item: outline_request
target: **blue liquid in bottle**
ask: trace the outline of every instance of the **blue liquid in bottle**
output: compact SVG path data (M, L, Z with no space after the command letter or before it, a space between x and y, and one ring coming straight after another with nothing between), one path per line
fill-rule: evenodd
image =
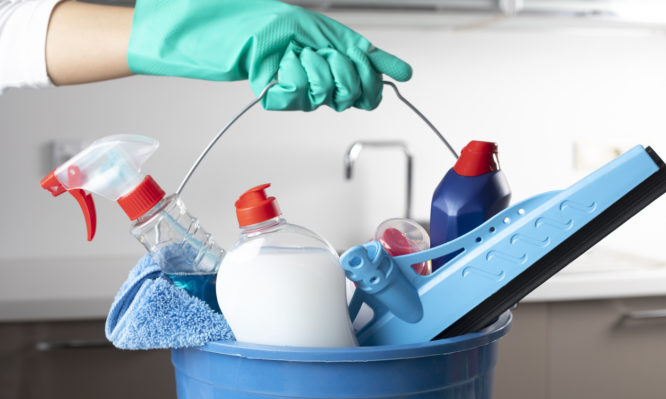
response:
M184 243L167 246L150 254L156 259L160 265L164 265L163 270L164 275L172 282L175 287L183 289L191 295L205 301L215 312L222 313L218 304L216 292L216 285L217 273L192 273L192 266L202 261L198 258L200 248ZM218 262L216 258L211 262Z
M219 307L216 294L216 281L217 273L211 274L194 275L190 274L185 275L181 274L164 274L172 282L174 286L185 290L191 295L201 299L207 303L213 310L219 313L222 313Z

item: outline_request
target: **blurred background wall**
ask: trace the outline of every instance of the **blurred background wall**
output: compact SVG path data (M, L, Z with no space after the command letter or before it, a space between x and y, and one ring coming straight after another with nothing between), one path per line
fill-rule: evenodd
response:
M501 165L509 179L515 201L547 190L564 188L620 150L637 144L650 145L666 155L666 36L663 29L642 25L590 24L573 21L555 24L532 18L504 19L466 15L453 17L431 13L386 11L368 12L330 12L369 38L374 44L407 60L414 68L413 80L399 85L401 92L428 115L458 151L471 139L498 141ZM0 167L4 172L0 213L0 266L21 259L43 260L65 258L139 257L144 251L128 233L129 222L118 206L97 196L98 234L92 243L85 242L85 225L77 204L65 195L55 199L39 187L39 181L49 170L49 144L54 140L90 141L103 136L122 133L140 134L158 138L162 146L144 168L169 192L174 192L185 173L212 136L254 96L245 82L223 83L139 76L110 82L42 90L13 90L0 97ZM268 112L258 107L250 111L217 144L182 194L190 209L225 248L231 246L238 232L233 204L240 193L256 184L272 182L271 194L276 196L288 220L312 228L342 250L369 239L379 221L403 215L405 163L400 150L364 150L356 163L352 180L344 181L342 156L355 140L404 140L415 158L413 215L417 219L428 219L432 191L455 160L431 131L387 89L382 104L373 112L354 110L339 113L323 108L313 112ZM666 203L660 200L607 239L603 244L664 258L655 221L666 215Z

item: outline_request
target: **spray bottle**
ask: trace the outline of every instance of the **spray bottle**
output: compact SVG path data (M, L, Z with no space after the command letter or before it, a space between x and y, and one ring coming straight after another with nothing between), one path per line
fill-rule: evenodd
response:
M463 149L459 158L453 168L449 170L437 187L433 195L431 207L430 232L431 247L435 247L454 239L472 230L494 215L508 206L511 195L507 180L503 172L499 169L497 159L498 149L496 143L480 141L471 141ZM433 272L457 254L455 253L432 261Z
M54 170L41 181L42 187L57 196L67 191L78 201L85 217L89 242L93 239L96 229L96 213L92 196L87 191L117 202L132 222L130 231L144 246L151 256L174 285L205 301L215 310L219 312L216 297L216 274L225 252L215 244L210 234L199 225L198 219L191 215L177 193L166 197L164 191L151 176L140 172L141 167L160 145L155 139L136 135L118 135L103 138L94 142L88 147Z

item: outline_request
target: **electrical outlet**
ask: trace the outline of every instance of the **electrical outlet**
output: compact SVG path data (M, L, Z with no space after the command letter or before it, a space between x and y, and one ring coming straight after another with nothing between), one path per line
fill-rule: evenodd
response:
M78 139L69 139L67 140L54 140L48 144L49 152L48 150L49 155L50 171L61 165L65 162L84 149L88 144L86 141Z

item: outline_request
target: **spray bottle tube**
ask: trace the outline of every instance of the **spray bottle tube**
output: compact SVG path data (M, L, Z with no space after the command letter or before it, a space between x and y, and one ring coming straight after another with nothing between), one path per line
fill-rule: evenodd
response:
M219 311L215 291L216 274L225 252L200 225L197 218L191 215L178 195L165 196L165 192L151 176L140 173L141 166L155 152L159 145L156 140L138 135L117 135L98 140L46 176L41 183L42 187L57 196L67 191L78 201L85 217L89 242L93 239L96 228L96 213L92 196L87 191L117 202L132 221L131 232L143 245L160 267L162 271L174 284L205 301L214 309Z

